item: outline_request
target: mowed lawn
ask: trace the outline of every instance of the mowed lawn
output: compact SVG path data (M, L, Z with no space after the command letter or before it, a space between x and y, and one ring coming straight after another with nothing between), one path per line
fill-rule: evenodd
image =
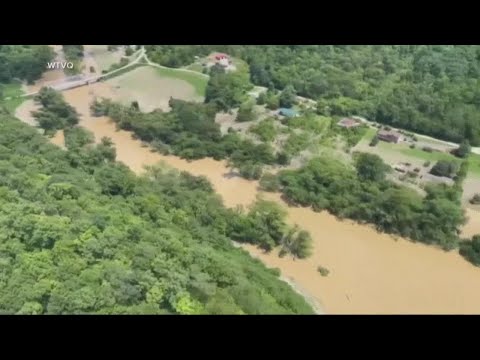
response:
M469 173L474 176L478 178L480 178L480 155L471 153L469 159ZM480 189L479 187L479 191L480 193Z
M193 86L198 96L205 97L205 94L208 81L208 77L203 75L199 73L190 72L178 69L162 68L156 68L157 72L163 77L167 77L186 81Z
M175 76L169 73L169 76L164 75L163 69L149 66L141 66L104 82L111 87L115 99L127 105L134 101L138 101L141 110L147 112L151 111L158 108L168 111L170 98L179 99L187 101L203 101L203 97L198 95L196 89L192 83L177 76L177 72L174 72Z
M410 159L418 161L420 160L425 162L429 161L433 163L440 160L453 161L459 164L462 160L448 153L437 151L429 152L425 151L420 148L411 148L406 144L394 144L382 141L381 141L374 147L369 147L368 145L375 135L377 130L374 128L370 128L367 133L356 148L360 151L366 151L375 153L382 157L388 157L389 161L396 153L398 156L395 161L406 161ZM469 175L480 178L480 155L471 153L469 159Z
M3 94L3 98L11 98L8 100L2 100L1 103L4 107L12 113L14 113L15 109L22 103L27 99L25 98L17 98L23 94L23 91L20 83L13 83L11 84L7 84L2 86Z

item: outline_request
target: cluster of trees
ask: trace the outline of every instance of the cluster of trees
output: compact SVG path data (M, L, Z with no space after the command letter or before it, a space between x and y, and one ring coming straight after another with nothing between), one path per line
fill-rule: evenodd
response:
M249 131L255 134L264 142L272 142L278 134L278 130L276 129L275 122L274 118L267 118L262 120L257 124L250 127Z
M423 197L413 190L384 179L389 168L377 155L360 153L355 155L355 168L353 169L342 163L326 157L311 160L306 166L298 170L286 170L279 172L276 181L271 175L260 183L268 189L280 189L291 203L303 206L312 206L315 211L327 210L339 217L374 224L379 230L400 235L426 243L436 244L446 249L452 249L458 245L459 228L464 224L465 219L461 204L461 187L442 185L430 185L425 188L427 195Z
M53 60L55 56L54 50L47 45L0 45L0 83L10 83L15 79L26 80L29 84L40 78L43 73L47 68L47 63Z
M255 112L254 105L251 101L247 101L242 104L239 107L236 119L237 122L247 122L256 120L257 116Z
M441 160L439 160L432 168L430 171L431 174L438 176L453 178L455 177L459 169L459 167L457 163L453 161Z
M46 134L53 135L58 130L76 125L79 121L78 115L75 109L65 101L62 94L50 88L43 87L33 99L42 106L38 111L32 112L33 117L36 119L40 127L44 129Z
M460 158L467 158L469 155L471 151L471 147L468 141L469 140L464 140L459 146L459 147L453 150L452 153L454 155Z
M143 177L137 177L126 167L114 161L111 144L106 139L99 145L91 144L91 134L77 128L66 130L68 151L63 151L52 145L34 129L7 115L0 115L0 203L0 313L20 314L258 314L273 313L284 314L313 313L305 300L278 278L278 271L266 269L260 262L249 257L245 251L232 247L231 234L249 232L249 241L260 244L267 236L276 240L279 233L288 230L269 204L260 204L257 213L240 214L224 207L206 179L161 168L153 168ZM251 222L244 219L251 219L257 231L250 231Z
M388 124L451 141L460 142L467 139L474 146L480 145L480 46L468 45L350 45L268 45L215 45L211 46L151 46L146 48L152 59L168 66L180 66L192 63L195 55L203 56L213 51L222 51L245 60L249 64L251 80L254 84L282 90L291 86L299 95L318 100L319 113L327 115L361 115L381 123Z
M236 241L252 243L267 251L271 251L275 247L281 246L281 256L289 253L294 257L303 259L309 257L312 252L312 240L310 234L304 230L300 230L297 226L293 227L287 226L285 221L286 215L286 211L274 203L262 200L258 200L250 209L246 215L238 214L231 223L228 231L231 238Z
M247 92L253 88L253 86L250 82L248 72L240 71L233 72L217 72L211 73L206 89L205 98L205 102L215 104L218 110L228 111L229 110L238 107L249 99Z
M263 92L258 96L257 100L257 104L260 105L265 105L267 109L274 110L278 109L280 106L280 99L279 101L280 96L278 92L273 89L269 89L265 92Z
M471 241L463 241L460 245L460 254L462 255L475 265L480 266L480 235L474 235Z
M171 99L170 103L171 111L167 113L159 110L148 113L143 113L134 106L127 107L107 100L97 101L92 104L92 113L97 116L108 115L117 123L120 128L133 132L142 140L150 143L158 150L164 153L170 153L189 159L198 159L206 157L211 157L218 160L223 159L228 159L232 167L237 168L242 175L250 179L257 179L261 177L263 165L275 164L278 158L269 144L256 144L249 140L243 139L236 133L232 133L222 136L219 125L215 123L215 115L218 109L214 104L191 103L180 100Z
M62 45L63 52L65 56L66 61L73 63L73 69L68 68L64 70L68 73L75 74L80 73L82 68L81 64L84 56L84 45Z

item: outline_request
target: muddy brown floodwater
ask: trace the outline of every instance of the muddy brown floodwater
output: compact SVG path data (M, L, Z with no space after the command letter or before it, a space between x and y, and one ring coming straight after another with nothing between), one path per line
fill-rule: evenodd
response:
M460 234L464 237L470 238L475 235L480 233L480 206L476 206L474 207L469 205L469 207L465 208L466 218L467 216L468 220L466 224L462 230L462 234Z
M357 314L413 314L417 313L444 314L480 313L480 269L467 262L456 252L447 252L421 244L379 233L369 226L356 224L350 221L341 221L326 212L316 213L306 208L288 207L277 194L260 194L267 199L277 202L287 209L289 222L310 231L314 240L314 253L311 258L304 260L293 260L287 257L279 258L276 252L266 254L251 245L241 246L254 256L260 258L267 266L279 268L284 277L291 279L322 305L325 313L338 314L352 313ZM125 131L116 131L115 125L106 117L94 118L89 115L89 103L94 95L108 97L112 94L107 84L100 83L64 92L65 97L82 115L80 124L94 133L97 141L104 136L110 137L117 148L117 158L137 173L141 173L144 165L151 165L161 161L180 170L184 170L196 175L204 175L211 181L215 189L223 198L226 206L249 205L259 194L256 182L228 176L230 172L224 162L207 159L189 162L174 156L165 156L152 152L139 141L132 138L131 134ZM316 271L319 264L331 271L327 277L323 277Z

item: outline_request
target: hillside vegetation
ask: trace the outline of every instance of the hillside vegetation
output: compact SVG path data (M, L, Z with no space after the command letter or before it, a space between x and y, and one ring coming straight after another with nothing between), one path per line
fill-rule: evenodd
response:
M206 179L160 168L151 169L145 177L137 177L125 166L115 161L115 149L106 137L97 145L92 145L93 136L81 128L68 126L65 134L68 151L63 151L51 144L35 130L2 112L0 122L0 312L22 314L68 314L91 313L114 314L219 314L312 313L311 307L286 284L279 280L277 271L266 269L259 261L251 259L245 252L232 246L231 239L255 241L266 245L278 243L284 234L291 239L290 231L277 211L269 203L260 203L247 213L225 209Z

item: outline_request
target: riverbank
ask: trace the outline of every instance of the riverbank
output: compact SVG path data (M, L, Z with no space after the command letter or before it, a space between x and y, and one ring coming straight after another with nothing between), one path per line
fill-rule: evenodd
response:
M467 262L456 252L447 253L438 249L376 232L372 227L339 220L326 212L316 213L307 208L290 207L283 202L278 194L265 194L258 191L258 182L246 180L232 175L224 162L207 159L189 162L174 156L166 156L151 151L149 147L134 139L129 132L116 130L115 124L105 117L96 118L90 117L89 102L94 96L111 96L111 91L106 83L64 91L65 99L81 113L80 125L94 133L98 142L104 135L111 138L117 149L117 158L137 173L142 173L145 165L152 165L161 161L180 170L207 177L224 200L225 205L231 207L239 205L248 206L258 195L277 202L287 209L289 222L310 231L314 241L314 253L311 258L304 260L293 260L289 257L279 258L274 251L268 254L250 245L241 245L253 255L261 259L267 266L279 268L284 278L292 279L309 293L317 301L322 304L325 312L331 314L374 314L389 313L398 314L421 313L480 313L480 270ZM330 269L330 275L323 277L316 271L319 265Z
M155 164L162 161L168 165L195 175L205 175L228 207L249 206L258 195L278 203L287 210L289 222L310 231L314 242L314 252L311 258L304 260L294 260L289 257L279 258L276 252L266 253L250 245L242 245L251 255L260 259L269 267L279 268L283 278L293 282L322 306L322 311L331 314L457 314L480 313L480 269L468 263L456 252L447 253L432 247L379 233L370 226L357 224L350 221L341 221L326 212L316 213L310 209L290 207L282 201L278 194L266 194L258 191L258 182L246 180L233 175L224 162L207 159L189 161L173 156L165 156L154 152L139 140L133 139L132 134L123 130L117 131L114 123L105 117L94 118L90 116L89 103L95 96L114 98L114 93L107 82L70 90L64 92L65 99L81 113L80 125L93 132L97 142L104 136L110 137L117 149L117 158L139 174L144 171L144 166ZM318 266L323 266L331 272L323 278L317 271ZM28 113L28 109L22 108L23 116ZM22 113L16 116L22 119Z

